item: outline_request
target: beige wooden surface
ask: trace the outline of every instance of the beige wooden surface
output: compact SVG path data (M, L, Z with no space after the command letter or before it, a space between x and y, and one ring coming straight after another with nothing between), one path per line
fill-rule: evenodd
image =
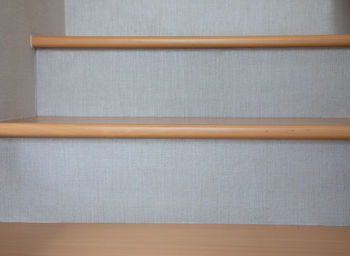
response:
M121 138L199 138L238 139L242 138L249 139L350 139L350 119L344 118L328 118L324 119L304 118L205 118L151 118L85 117L39 117L10 121L0 122L0 137L68 137Z
M339 47L350 46L350 35L345 34L339 35L292 35L270 36L190 36L156 37L129 37L125 36L121 37L105 36L37 36L33 35L31 38L31 46L35 48L229 48L282 47Z
M6 256L64 256L93 255L104 256L117 255L134 256L138 255L147 256L188 256L204 256L209 255L218 256L222 255L229 256L235 255L244 256L251 256L255 255L264 256L334 256L341 255L346 256L350 255L350 227L290 226L248 225L209 225L187 224L40 224L18 223L0 223L0 254Z

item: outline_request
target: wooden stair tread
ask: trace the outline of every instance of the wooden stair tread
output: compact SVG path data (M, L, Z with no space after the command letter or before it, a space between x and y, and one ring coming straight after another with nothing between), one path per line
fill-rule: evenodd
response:
M350 139L350 118L171 118L165 117L153 118L141 117L137 118L125 117L36 117L30 118L6 121L0 122L0 137L84 137L107 138L193 138L264 139Z
M39 36L33 35L30 39L32 48L264 48L287 47L345 47L350 46L350 34L336 34L334 35L288 35L266 36Z
M279 256L309 256L350 255L350 227L304 226L256 225L226 225L204 224L95 224L37 223L0 223L0 250L3 255L23 255L30 256L35 255L58 256L97 255L101 256L120 255L132 256L137 255L187 256L202 255L229 256L233 255L248 256L260 255Z

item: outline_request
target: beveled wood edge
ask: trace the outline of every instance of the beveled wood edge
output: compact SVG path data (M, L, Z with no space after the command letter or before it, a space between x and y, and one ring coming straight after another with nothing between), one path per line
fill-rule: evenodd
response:
M308 123L306 118L305 123L293 124L279 124L276 117L276 124L236 124L218 123L214 124L176 123L63 123L35 122L35 119L31 122L10 121L0 122L0 137L59 137L82 138L172 138L205 139L333 139L346 140L350 139L350 124L346 118L344 123L322 123L318 124L312 123ZM54 120L56 118L50 117Z
M31 47L36 48L272 48L295 47L346 47L350 46L350 34L336 34L332 35L287 35L265 36L48 36L30 35Z

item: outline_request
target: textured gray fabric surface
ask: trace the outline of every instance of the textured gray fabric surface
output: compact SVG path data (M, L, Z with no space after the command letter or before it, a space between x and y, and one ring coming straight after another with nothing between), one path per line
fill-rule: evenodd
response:
M125 222L182 222L205 223L254 223L289 224L350 225L350 144L346 142L307 141L172 140L65 139L2 139L0 146L1 159L0 164L0 211L1 221Z
M29 38L30 34L42 33L47 34L64 34L65 25L64 12L64 0L0 0L0 120L12 119L16 118L27 117L36 115L35 83L35 56L34 52L30 47Z
M82 50L37 50L37 107L39 115L133 116L200 116L223 117L350 117L350 49L301 49L297 50L285 49L255 49L251 50Z
M349 14L350 4L349 0L175 0L66 0L66 34L71 35L181 35L252 35L281 34L310 34L349 33L350 18Z

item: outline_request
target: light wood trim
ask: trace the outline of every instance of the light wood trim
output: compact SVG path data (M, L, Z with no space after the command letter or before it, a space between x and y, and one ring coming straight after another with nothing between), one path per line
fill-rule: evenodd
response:
M57 256L97 255L102 256L122 255L129 256L179 256L230 256L234 255L245 256L259 256L263 255L276 256L350 256L350 227L294 226L252 225L213 225L191 224L67 224L63 223L49 224L19 223L0 223L0 247L1 255L17 255L36 256L40 255Z
M106 36L32 36L31 41L32 47L37 48L257 48L261 47L265 48L284 47L343 47L350 46L350 34L340 34L338 35L291 35L269 36L170 36L158 37L120 36L121 37Z
M60 117L38 117L36 118L0 122L0 137L77 137L87 138L91 137L100 138L199 138L222 139L345 139L350 139L350 119L342 118L312 119L302 118L262 118L258 119L250 118L139 118L128 118Z

